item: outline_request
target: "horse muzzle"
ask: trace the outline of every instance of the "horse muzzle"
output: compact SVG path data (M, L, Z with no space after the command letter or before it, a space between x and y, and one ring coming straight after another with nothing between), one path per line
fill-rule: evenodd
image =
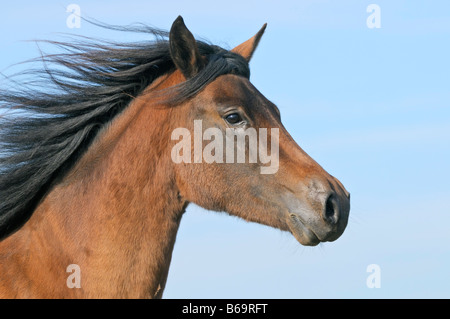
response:
M289 201L289 211L286 217L289 229L295 238L303 245L310 246L314 246L322 242L329 242L338 239L342 234L347 226L350 208L350 194L343 190L323 192L310 192L306 200L301 200L291 195Z

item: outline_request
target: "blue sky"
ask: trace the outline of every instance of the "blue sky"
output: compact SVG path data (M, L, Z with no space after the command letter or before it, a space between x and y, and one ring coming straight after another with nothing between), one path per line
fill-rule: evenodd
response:
M104 31L83 22L80 29L68 29L66 7L71 3L79 4L82 15L113 24L141 22L167 29L180 13L193 34L230 49L249 38L267 21L268 26L251 63L252 82L267 97L279 106L283 123L299 145L329 172L340 179L352 195L351 217L346 231L340 239L311 248L300 246L291 235L265 226L245 222L222 213L210 212L191 204L180 226L164 298L450 298L450 53L450 1L349 1L230 1L216 5L209 1L127 1L94 2L90 1L23 1L4 4L0 24L0 71L10 73L9 65L37 56L36 45L24 40L60 38L60 32L124 40L142 39ZM368 29L366 7L373 2L381 7L381 29ZM381 288L368 288L366 284L369 264L379 264L381 272Z

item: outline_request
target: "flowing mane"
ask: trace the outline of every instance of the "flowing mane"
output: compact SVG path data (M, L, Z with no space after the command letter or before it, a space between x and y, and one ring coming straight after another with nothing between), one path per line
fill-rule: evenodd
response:
M146 26L136 27L106 27L111 29L130 32L141 32L154 40L135 43L120 43L81 38L68 43L53 41L45 41L64 51L57 54L42 54L41 57L30 62L42 61L42 66L20 73L28 78L26 83L21 83L13 77L7 78L11 88L5 90L3 82L0 97L0 239L7 236L22 226L30 217L41 200L49 191L54 184L61 180L86 151L101 129L117 115L126 108L132 99L142 93L144 89L160 76L173 72L176 68L170 54L168 32ZM199 51L208 61L204 69L195 76L171 89L167 95L173 105L192 97L214 79L223 74L237 74L249 78L248 62L240 55L202 41L197 41Z

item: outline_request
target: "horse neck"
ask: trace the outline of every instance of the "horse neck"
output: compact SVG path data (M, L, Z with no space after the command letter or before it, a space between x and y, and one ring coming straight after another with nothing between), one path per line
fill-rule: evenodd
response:
M57 294L87 297L160 297L165 285L176 235L182 214L187 204L178 195L169 152L165 150L170 140L170 130L161 124L170 122L170 110L152 108L146 99L135 99L127 108L108 128L104 130L68 176L52 190L39 206L30 220L19 233L27 234L27 248L30 253L27 263L35 272L40 266L43 272L53 269L53 274L40 274L39 278L49 279L56 272L60 276L51 280L62 281L56 285L63 287ZM69 264L79 265L81 272L81 288L66 289L65 283L69 274L65 271ZM39 280L34 279L34 283L39 286Z

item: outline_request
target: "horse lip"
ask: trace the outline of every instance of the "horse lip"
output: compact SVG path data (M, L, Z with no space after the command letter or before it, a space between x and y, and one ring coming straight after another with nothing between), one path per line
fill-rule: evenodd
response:
M317 235L310 228L305 225L305 223L298 214L293 213L289 213L289 220L288 224L291 232L302 245L310 246L314 246L318 245L321 241Z

